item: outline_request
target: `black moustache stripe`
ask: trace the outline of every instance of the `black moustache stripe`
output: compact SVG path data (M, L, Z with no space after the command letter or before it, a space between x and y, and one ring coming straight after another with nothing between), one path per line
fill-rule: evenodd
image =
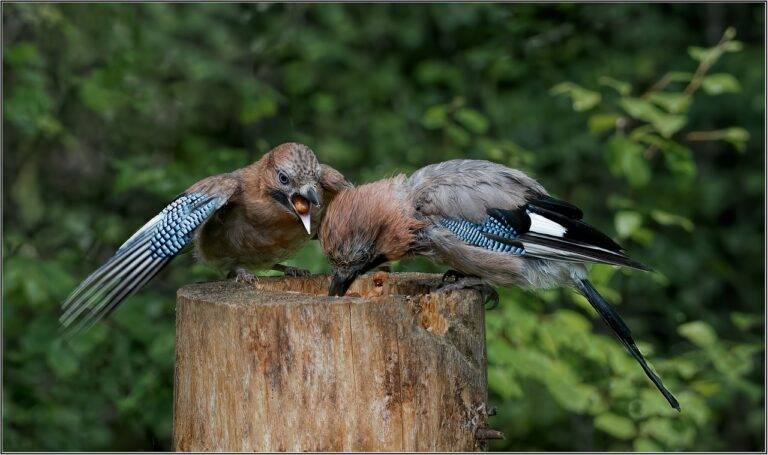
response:
M286 208L290 209L292 208L289 201L288 196L279 190L275 189L269 189L268 194L275 200L279 203L285 206Z

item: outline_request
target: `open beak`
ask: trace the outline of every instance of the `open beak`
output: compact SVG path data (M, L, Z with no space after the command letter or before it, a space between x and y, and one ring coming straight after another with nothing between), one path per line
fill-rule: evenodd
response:
M319 207L320 205L319 199L316 190L310 186L308 187L304 187L299 193L295 193L291 198L291 203L294 211L302 223L308 235L311 235L311 210L310 203Z
M341 273L337 271L333 276L331 284L329 288L329 296L344 296L347 291L352 284L354 282L358 275L357 273L353 273L349 274Z

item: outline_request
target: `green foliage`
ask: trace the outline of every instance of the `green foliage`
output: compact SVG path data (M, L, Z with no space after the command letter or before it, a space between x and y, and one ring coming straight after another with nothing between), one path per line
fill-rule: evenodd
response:
M502 288L500 307L487 313L489 401L500 410L489 422L508 436L492 447L513 450L763 450L763 184L763 7L759 5L573 5L481 4L388 5L322 4L37 4L9 4L4 7L4 234L3 238L4 446L6 450L161 450L170 448L175 290L183 283L221 278L220 274L183 256L106 321L68 344L57 338L58 306L74 286L175 195L201 177L242 167L276 144L290 140L308 143L322 159L360 182L458 157L489 159L524 170L539 178L552 194L582 206L587 220L619 240L635 258L656 270L645 274L596 265L590 272L595 285L624 315L643 351L682 404L682 414L671 409L581 296L562 290L534 292ZM329 269L314 242L288 262L318 272ZM396 270L442 270L418 258L393 265Z

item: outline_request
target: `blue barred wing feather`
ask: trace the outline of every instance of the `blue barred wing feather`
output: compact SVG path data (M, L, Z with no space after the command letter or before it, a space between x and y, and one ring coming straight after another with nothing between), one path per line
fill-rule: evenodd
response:
M515 230L502 221L491 217L490 217L481 224L473 223L469 221L460 219L444 218L439 220L440 225L446 228L463 241L473 246L483 248L490 251L508 253L522 256L526 253L523 245L515 240L517 237ZM490 237L496 235L497 239Z
M513 210L494 208L487 209L487 217L479 224L460 218L439 218L439 224L452 232L465 243L491 251L507 253L534 258L573 262L598 262L647 270L646 266L626 256L621 247L607 236L581 220L582 214L581 210L569 203L544 195L539 195L525 204Z
M110 259L85 279L63 303L60 323L66 332L73 333L86 329L112 312L122 302L142 287L155 276L192 240L195 230L205 222L213 213L227 202L235 189L233 184L217 187L193 186L191 190L181 195L143 226L122 245Z

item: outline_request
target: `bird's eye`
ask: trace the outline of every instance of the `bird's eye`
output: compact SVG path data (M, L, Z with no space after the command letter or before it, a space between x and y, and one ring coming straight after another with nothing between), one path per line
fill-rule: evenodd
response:
M289 179L287 175L287 174L282 171L279 171L278 174L278 179L281 184L285 185L289 183Z

